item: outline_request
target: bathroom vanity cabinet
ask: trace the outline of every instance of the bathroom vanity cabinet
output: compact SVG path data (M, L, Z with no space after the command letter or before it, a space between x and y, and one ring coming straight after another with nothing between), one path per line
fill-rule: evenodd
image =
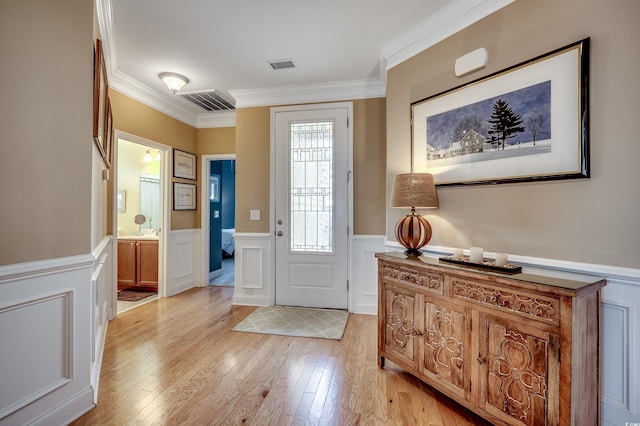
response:
M157 289L158 285L158 240L138 239L118 239L118 289L132 287Z
M508 275L447 264L426 256L409 258L401 253L378 253L379 326L378 352L380 368L388 359L439 391L493 423L499 425L599 425L600 414L599 333L600 289L606 284L603 279L584 275L556 273L545 275L522 273Z

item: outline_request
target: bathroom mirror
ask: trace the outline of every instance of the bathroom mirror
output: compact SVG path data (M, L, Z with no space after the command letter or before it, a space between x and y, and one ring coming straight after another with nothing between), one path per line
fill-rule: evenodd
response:
M144 215L140 214L139 214L134 217L134 222L139 225L139 229L137 234L135 234L139 236L142 235L142 225L146 222L146 218Z

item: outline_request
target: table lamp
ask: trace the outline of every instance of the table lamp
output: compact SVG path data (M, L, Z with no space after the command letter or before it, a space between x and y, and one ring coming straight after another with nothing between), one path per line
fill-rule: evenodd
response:
M433 175L428 173L408 173L397 175L394 179L390 206L394 208L411 208L410 213L400 219L395 228L395 236L399 243L407 249L404 253L408 256L421 256L419 249L428 243L432 235L432 228L426 219L415 212L415 208L438 208L438 200Z

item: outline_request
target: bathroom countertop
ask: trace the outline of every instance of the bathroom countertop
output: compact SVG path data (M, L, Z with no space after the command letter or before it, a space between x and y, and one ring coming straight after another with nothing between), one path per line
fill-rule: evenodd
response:
M117 237L118 239L135 240L159 240L159 236L151 234L153 235L121 235Z

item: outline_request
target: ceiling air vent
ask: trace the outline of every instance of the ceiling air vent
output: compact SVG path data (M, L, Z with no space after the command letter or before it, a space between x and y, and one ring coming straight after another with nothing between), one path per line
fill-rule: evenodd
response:
M213 91L182 93L178 93L178 95L200 107L206 111L222 111L235 110L234 104L225 98L220 91L213 90Z
M288 59L286 60L270 61L268 62L271 67L275 70L286 69L291 68L295 68L295 64L292 60Z

